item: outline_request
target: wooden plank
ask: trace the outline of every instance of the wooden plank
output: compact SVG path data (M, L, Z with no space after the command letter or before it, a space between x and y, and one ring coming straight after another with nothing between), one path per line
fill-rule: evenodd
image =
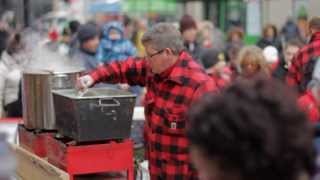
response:
M17 163L17 169L16 171L18 176L22 178L24 180L69 180L69 175L65 172L52 165L45 160L29 152L18 146L12 144L12 148L16 155Z

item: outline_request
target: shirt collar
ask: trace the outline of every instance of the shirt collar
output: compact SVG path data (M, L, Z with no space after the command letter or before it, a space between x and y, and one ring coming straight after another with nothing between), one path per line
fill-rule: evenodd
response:
M175 82L179 84L183 84L184 83L183 80L182 76L183 76L185 71L184 71L186 67L188 67L189 62L193 59L192 58L189 54L185 52L181 52L178 59L176 63L160 74L158 75L161 80L167 80Z
M91 56L95 56L96 54L97 53L90 52L87 50L83 48L80 48L80 51L86 54Z

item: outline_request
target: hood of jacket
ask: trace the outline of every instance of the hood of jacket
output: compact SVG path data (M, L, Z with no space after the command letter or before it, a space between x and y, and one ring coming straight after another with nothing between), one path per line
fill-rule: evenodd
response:
M104 39L108 39L109 41L109 32L113 29L119 32L121 36L121 39L124 39L124 29L123 24L117 21L111 21L113 22L109 22L102 27L103 37Z

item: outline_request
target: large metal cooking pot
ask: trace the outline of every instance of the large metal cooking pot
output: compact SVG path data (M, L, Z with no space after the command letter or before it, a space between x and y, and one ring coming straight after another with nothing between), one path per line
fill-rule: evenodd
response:
M69 89L74 87L76 80L80 75L82 71L80 70L69 71L61 72L54 72L43 70L27 70L23 72L22 89L23 113L24 125L29 129L36 129L55 130L55 117L53 104L53 100L51 90L62 89Z

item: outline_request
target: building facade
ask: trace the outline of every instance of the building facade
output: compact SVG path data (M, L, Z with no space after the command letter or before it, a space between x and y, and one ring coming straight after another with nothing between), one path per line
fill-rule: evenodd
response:
M246 28L244 29L249 29L249 33L256 33L257 30L252 29L254 24L261 29L264 25L270 23L274 24L278 27L281 27L286 21L289 17L293 18L297 18L299 16L306 16L310 17L315 16L320 16L320 4L319 0L214 0L196 0L192 1L184 1L184 9L183 13L191 14L198 20L208 19L214 22L219 27L223 30L227 30L231 25L236 24L240 24Z

